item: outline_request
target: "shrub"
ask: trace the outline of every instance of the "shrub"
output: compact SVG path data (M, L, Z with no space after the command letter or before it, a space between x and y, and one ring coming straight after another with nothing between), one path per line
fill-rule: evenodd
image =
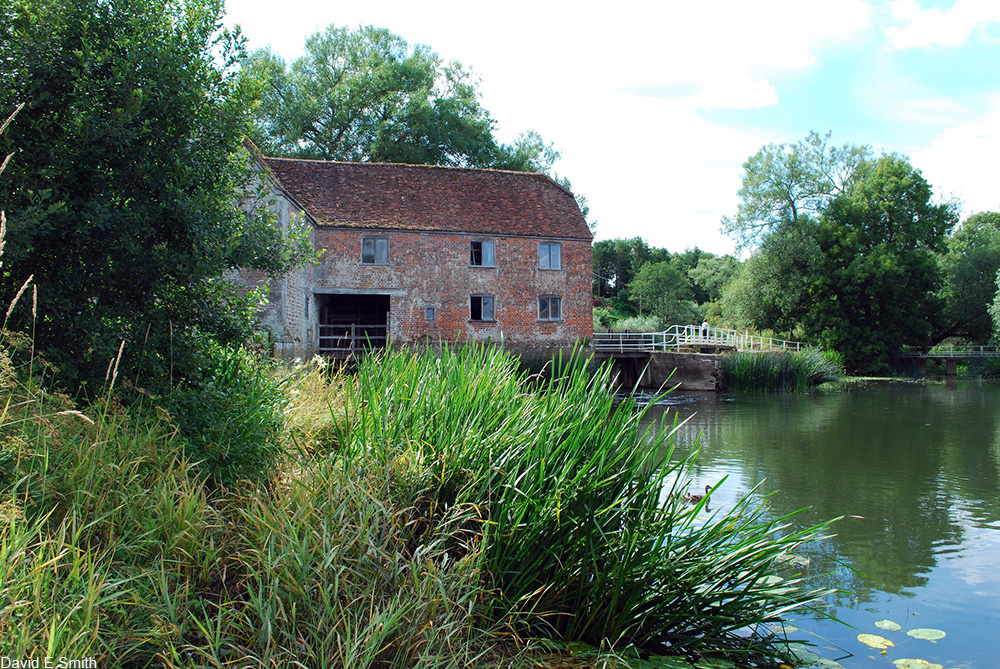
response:
M622 319L613 325L614 330L620 332L627 330L631 332L658 332L663 330L662 324L659 318L653 315L648 315L644 316L634 316Z
M843 368L836 355L829 355L819 349L809 348L797 352L787 351L768 352L750 351L741 351L724 356L725 388L737 392L800 391L826 383L841 380L844 375Z
M613 309L606 307L595 307L593 310L593 327L595 332L603 331L613 327L619 319L619 315Z
M285 398L281 386L265 362L257 355L242 348L213 346L201 379L173 391L163 402L176 418L185 443L185 454L197 471L201 471L213 485L228 485L241 480L262 481L272 474L283 449L281 442Z
M986 380L993 380L1000 379L1000 357L983 357L970 360L968 364L968 375L971 377Z

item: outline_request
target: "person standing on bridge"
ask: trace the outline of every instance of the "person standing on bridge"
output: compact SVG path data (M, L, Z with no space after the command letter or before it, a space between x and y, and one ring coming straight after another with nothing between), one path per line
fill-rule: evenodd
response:
M702 339L707 339L709 334L709 324L706 318L701 325L701 333Z

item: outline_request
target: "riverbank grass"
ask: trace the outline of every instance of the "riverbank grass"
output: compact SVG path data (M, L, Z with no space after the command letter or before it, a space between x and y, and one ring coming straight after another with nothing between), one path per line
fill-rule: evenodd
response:
M842 381L845 377L842 361L819 349L807 348L800 351L777 351L773 352L743 351L726 354L723 358L726 390L734 392L753 392L804 391L824 384Z
M155 405L122 408L112 394L83 411L26 378L26 367L7 357L3 379L0 534L0 656L96 657L100 666L281 666L293 661L313 667L494 666L502 661L521 665L538 639L684 655L717 653L749 665L787 655L771 625L796 608L815 606L826 594L781 571L787 555L825 531L822 526L798 533L750 497L715 517L683 500L691 462L672 460L668 429L649 434L642 426L643 410L629 401L615 405L608 369L593 370L579 356L563 359L543 378L519 371L516 358L493 347L391 352L364 360L354 376L335 374L318 363L273 372L283 392L281 452L273 457L269 475L222 485L210 475L217 470L258 472L218 458L225 444L201 444L215 454L209 474L192 456L173 416Z

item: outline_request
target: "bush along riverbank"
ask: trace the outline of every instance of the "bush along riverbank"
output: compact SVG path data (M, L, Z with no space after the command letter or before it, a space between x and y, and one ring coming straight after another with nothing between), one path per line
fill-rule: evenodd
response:
M764 352L742 351L723 355L723 364L726 391L739 392L803 391L828 383L842 382L845 378L842 361L833 354L814 348L809 348L799 351Z
M519 371L515 357L490 347L390 353L365 359L354 376L331 374L321 363L268 372L282 390L280 450L246 464L228 459L259 456L238 441L255 430L214 427L215 440L192 447L178 432L176 415L151 405L124 409L112 393L84 411L40 385L32 364L18 365L17 338L8 337L0 359L2 520L0 524L0 656L95 658L99 666L379 667L528 665L532 649L582 642L603 650L611 663L624 648L691 657L719 656L749 667L790 658L773 624L795 609L817 605L826 594L783 571L791 552L824 532L824 526L796 533L749 498L716 517L684 498L689 462L672 462L668 429L650 437L640 425L643 411L628 401L615 405L606 368L594 373L581 358L568 359L544 379ZM261 420L272 425L276 399L233 368L233 356L225 355L213 388L223 398L248 383L259 391ZM234 420L253 423L254 410L244 402ZM185 417L197 412L197 403L185 402Z

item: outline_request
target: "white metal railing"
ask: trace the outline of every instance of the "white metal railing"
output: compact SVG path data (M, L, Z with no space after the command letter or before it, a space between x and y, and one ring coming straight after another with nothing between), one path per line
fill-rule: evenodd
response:
M742 332L719 328L706 328L696 325L674 325L662 332L647 333L614 332L594 333L593 342L595 351L620 352L679 351L682 347L693 346L723 346L741 350L801 350L811 345L805 343L751 334L746 331Z
M901 355L905 357L940 358L966 358L989 357L1000 357L1000 348L984 346L936 346L925 348L915 348L904 351Z

